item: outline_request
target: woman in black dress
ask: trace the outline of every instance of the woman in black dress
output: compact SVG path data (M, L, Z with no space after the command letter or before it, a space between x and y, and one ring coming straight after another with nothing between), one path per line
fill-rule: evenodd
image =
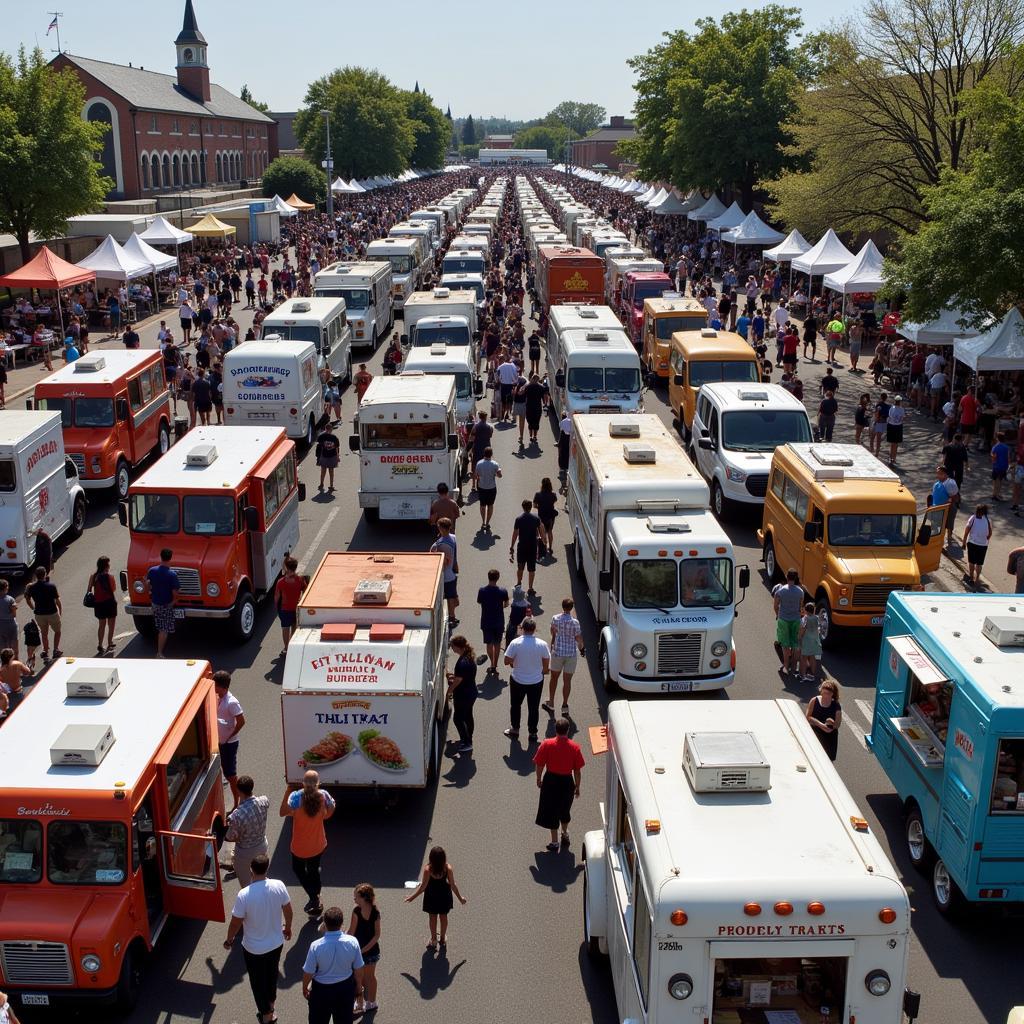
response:
M474 650L465 636L457 635L450 640L450 646L457 659L453 671L447 674L448 687L447 698L452 699L453 711L453 721L461 741L459 753L463 755L472 751L474 726L473 708L478 695L476 680L476 663Z
M537 373L532 373L528 383L525 388L525 414L531 443L537 443L539 426L543 413L543 401L548 391L541 382Z
M808 721L831 760L835 762L837 755L838 735L841 723L842 713L839 701L839 686L834 680L826 679L820 685L819 694L811 699L807 705L806 716Z
M354 889L354 905L347 934L357 938L364 961L363 997L356 1000L355 1009L357 1013L378 1009L377 994L376 966L381 958L379 942L381 930L381 920L379 911L375 903L375 889L368 883L362 883Z
M444 848L435 845L430 851L427 864L423 868L421 880L417 888L406 897L405 902L409 903L422 893L423 897L422 909L429 916L430 940L427 945L427 950L435 950L438 946L437 924L440 917L440 946L442 950L446 948L446 936L448 921L448 915L453 906L453 894L463 906L468 901L463 897L456 884L452 865L448 861Z
M541 489L534 494L533 503L541 523L541 546L540 555L553 555L553 525L558 513L555 507L558 498L550 478L546 477L541 480Z

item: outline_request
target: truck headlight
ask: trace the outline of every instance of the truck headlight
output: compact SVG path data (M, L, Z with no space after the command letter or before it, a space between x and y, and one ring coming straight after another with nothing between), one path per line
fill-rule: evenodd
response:
M891 985L891 981L888 975L884 970L877 969L870 972L865 979L865 985L868 991L873 995L877 997L881 997L885 995L890 991Z
M728 652L728 644L724 641L720 640L712 644L711 651L712 655L716 657L722 657Z
M647 655L648 649L646 645L642 643L635 643L630 650L631 656L635 659L642 659Z
M136 580L133 584L133 591L140 594L144 592L144 583L140 580Z
M81 957L80 963L83 970L87 973L93 974L98 973L102 966L101 958L94 954L87 954Z
M220 595L221 589L218 583L214 582L209 582L206 586L206 592L208 596L215 598Z
M94 474L99 474L102 470L102 466L100 458L95 456L91 458L91 469Z
M681 1000L685 1000L692 994L693 988L692 978L686 974L680 973L674 975L669 979L668 986L669 993L674 999Z
M745 471L727 466L725 470L727 479L736 483L743 483L746 479L747 475Z

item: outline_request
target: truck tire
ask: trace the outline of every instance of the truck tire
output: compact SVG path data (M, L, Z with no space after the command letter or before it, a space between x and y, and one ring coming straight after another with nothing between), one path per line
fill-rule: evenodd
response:
M602 642L599 648L599 655L602 681L605 691L610 694L617 693L619 688L617 684L610 674L610 658L606 644Z
M160 457L168 452L171 445L169 426L166 421L161 421L158 432L158 438L157 449Z
M376 351L378 342L378 338L376 328L374 328L372 332L370 342L370 346L371 354Z
M962 892L949 873L948 869L941 859L936 859L932 872L932 893L935 904L941 915L953 921L963 915L967 904Z
M905 834L908 854L911 864L918 872L926 873L932 860L932 853L930 845L926 837L920 808L913 804L908 811L905 822Z
M427 782L432 783L439 779L441 763L442 739L442 720L435 720L432 735L431 747L427 769Z
M575 570L577 577L583 585L585 589L589 589L587 585L585 572L582 560L582 554L580 542L578 535L575 535L573 543L573 553Z
M116 465L114 486L118 500L127 500L130 484L130 468L127 462L124 458L119 458Z
M84 497L78 495L74 502L69 530L70 536L76 539L81 536L84 531L85 525L86 503Z
M609 959L608 954L602 951L600 938L591 934L589 896L588 872L585 868L584 873L583 900L584 916L584 934L587 953L592 962L603 966L607 964ZM585 854L581 852L580 862L586 863Z
M815 606L815 613L818 620L819 635L821 640L822 647L826 649L835 649L839 642L839 634L835 626L831 605L827 595L823 594L816 599Z
M154 639L157 633L153 617L149 616L133 615L133 623L139 635L147 639Z
M779 572L776 555L772 539L769 537L765 540L763 552L763 560L765 567L765 572L768 583L771 584L777 580Z
M720 521L725 518L729 510L728 503L721 486L717 479L713 477L711 485L711 507L716 518Z
M126 1013L134 1009L137 1004L141 990L141 956L137 947L133 945L126 951L116 989L116 1005L119 1011Z
M232 613L232 629L237 640L243 643L247 642L254 634L256 622L256 604L252 593L245 588L239 595Z

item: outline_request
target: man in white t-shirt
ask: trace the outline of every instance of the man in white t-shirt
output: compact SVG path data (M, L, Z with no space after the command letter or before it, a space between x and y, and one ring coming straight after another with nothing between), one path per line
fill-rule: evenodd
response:
M521 707L525 698L528 710L527 723L530 742L536 742L543 682L550 665L550 650L547 643L536 637L536 621L531 617L526 617L521 624L521 635L510 642L506 648L504 663L512 668L510 680L510 728L504 730L504 734L511 739L518 739L521 719Z
M500 419L504 421L511 416L513 390L520 377L519 366L509 357L497 367L496 373L499 385L501 402Z
M938 421L947 382L947 377L941 368L929 376L929 388L931 399L931 411L934 421Z
M925 364L925 376L930 380L934 373L944 368L946 360L938 351L934 351L926 357Z
M265 853L253 858L250 868L253 878L252 882L238 893L232 911L228 932L224 944L225 949L230 949L239 931L244 927L242 945L246 968L261 1024L268 1024L275 1019L274 1010L276 1001L279 966L284 940L290 940L293 911L286 886L279 880L267 878L269 859Z

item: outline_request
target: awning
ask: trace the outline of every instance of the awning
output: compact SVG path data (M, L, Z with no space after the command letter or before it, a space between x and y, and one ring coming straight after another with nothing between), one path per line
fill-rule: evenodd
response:
M305 202L294 193L284 201L287 205L297 210L304 211L316 209L315 204Z
M163 216L157 216L146 230L140 234L140 238L151 245L172 245L176 246L192 240L192 234L176 227Z
M954 344L954 360L967 364L976 372L989 371L1024 370L1024 318L1016 307L1012 307L1003 319L982 334L972 338L958 338Z
M897 659L902 660L919 680L924 685L947 682L949 677L941 672L927 656L918 647L913 637L909 636L894 636L889 638L890 649L890 668L895 676L898 665Z
M217 238L223 238L236 234L236 228L219 220L214 214L210 213L194 224L188 226L187 230L198 237Z
M78 262L78 266L93 272L98 279L125 281L148 275L153 272L150 262L129 253L109 234L96 250L84 259Z
M0 285L13 288L60 289L95 280L96 276L95 272L82 268L62 259L44 245L30 261L11 273L0 277Z

